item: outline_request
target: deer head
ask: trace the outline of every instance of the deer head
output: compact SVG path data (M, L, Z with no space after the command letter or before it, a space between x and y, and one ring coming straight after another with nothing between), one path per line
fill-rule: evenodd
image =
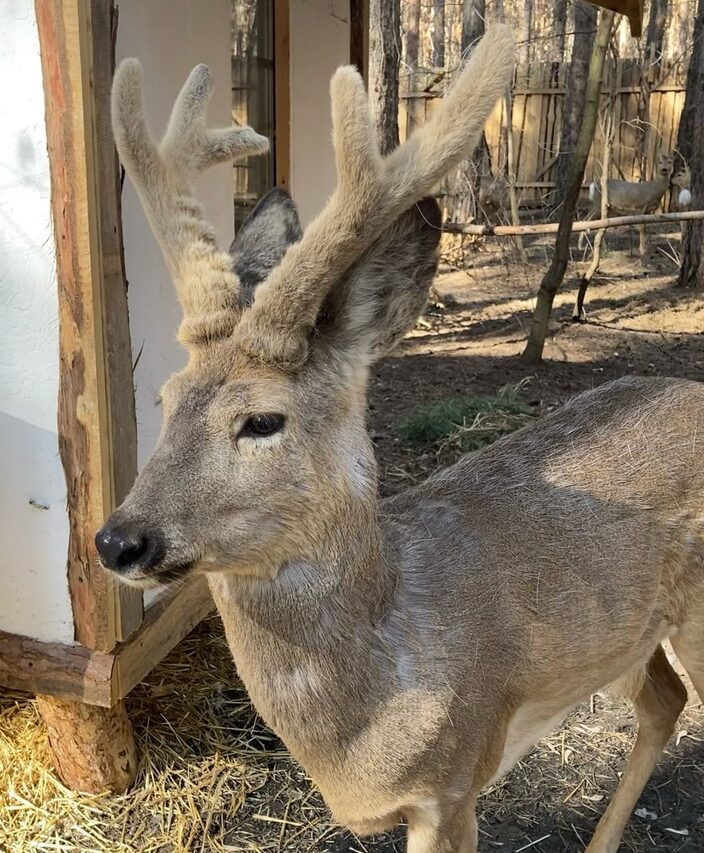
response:
M411 328L423 304L435 270L440 218L436 202L424 198L443 175L473 150L488 114L508 84L513 66L513 46L509 28L496 26L482 41L434 117L401 147L382 158L363 82L354 68L340 68L332 78L331 94L338 186L323 210L302 234L294 205L286 193L277 189L261 200L233 243L230 256L219 251L191 189L195 175L212 162L264 151L267 142L248 128L208 131L203 120L210 82L206 68L195 68L177 99L164 139L156 146L147 130L140 90L140 66L132 59L121 64L114 78L113 125L119 154L136 188L176 284L185 316L178 336L190 353L186 368L169 379L162 389L164 420L159 443L127 498L96 536L102 563L123 579L143 586L181 578L195 568L270 577L288 560L303 559L326 542L330 528L374 515L376 482L373 452L365 427L367 369Z
M672 156L673 155L660 153L658 156L657 164L655 170L655 178L665 179L669 182L674 169L674 160Z

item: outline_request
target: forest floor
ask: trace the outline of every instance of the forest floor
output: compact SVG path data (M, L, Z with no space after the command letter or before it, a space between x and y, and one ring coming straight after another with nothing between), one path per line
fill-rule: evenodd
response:
M331 824L321 799L279 741L261 723L238 682L216 616L205 621L128 697L142 758L136 789L123 797L87 797L67 792L46 769L46 743L31 700L17 693L0 696L0 783L0 850L15 853L31 850L130 851L250 851L300 853L389 853L404 850L403 830L377 839L357 839ZM587 297L588 323L570 323L574 292L569 279L557 299L544 362L536 367L520 360L538 283L547 262L546 242L529 245L529 264L516 263L511 250L490 242L469 254L464 270L443 270L435 285L436 299L417 328L392 356L378 364L371 386L371 430L377 449L383 494L390 494L426 476L449 456L408 444L399 430L400 421L421 404L453 396L495 395L504 385L516 386L521 399L540 417L573 394L624 374L686 376L704 381L704 293L674 289L678 233L656 235L652 255L641 261L627 234L605 256L601 271ZM479 809L480 848L485 851L552 853L583 850L612 794L635 738L632 709L606 694L597 694L481 798ZM692 693L690 701L624 835L623 851L700 851L704 849L704 712Z

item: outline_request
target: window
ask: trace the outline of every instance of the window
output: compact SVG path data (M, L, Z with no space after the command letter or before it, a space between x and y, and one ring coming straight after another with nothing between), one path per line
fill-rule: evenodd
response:
M237 231L260 197L275 185L276 179L274 135L275 131L274 62L274 0L232 0L232 116L237 123L248 124L271 140L271 149L267 155L252 157L246 162L234 165L234 209L235 231Z

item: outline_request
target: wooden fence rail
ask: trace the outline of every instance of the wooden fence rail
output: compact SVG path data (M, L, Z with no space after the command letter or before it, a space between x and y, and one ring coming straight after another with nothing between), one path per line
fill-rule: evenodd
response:
M575 221L572 225L572 233L634 225L699 220L704 219L704 210L654 214L632 215L581 221ZM447 233L497 237L541 235L557 233L561 223L541 223L533 225L515 226L511 225L467 224L447 222L443 224L442 230Z

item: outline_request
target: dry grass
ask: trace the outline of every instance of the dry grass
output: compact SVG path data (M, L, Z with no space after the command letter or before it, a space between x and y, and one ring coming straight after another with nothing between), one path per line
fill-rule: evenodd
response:
M137 783L130 793L117 797L80 795L66 789L49 769L47 741L33 704L25 695L6 693L0 699L0 849L6 853L37 851L74 851L104 853L154 853L248 851L296 853L399 853L404 849L402 832L372 840L360 840L332 825L321 798L275 736L257 719L234 672L217 617L212 617L184 641L130 697L129 707L138 740L141 762ZM596 697L596 708L581 706L564 727L545 740L479 802L481 848L515 853L522 849L547 853L582 849L611 794L633 741L632 719L627 707L606 697ZM704 749L701 708L691 704L682 719L679 736L670 745L640 804L658 817L632 818L622 849L637 853L654 850L701 850L704 838Z
M128 709L134 723L141 760L138 778L132 791L125 796L89 796L68 791L50 770L47 740L33 703L25 695L5 693L0 699L0 850L16 853L38 850L161 853L168 851L274 851L326 849L342 832L331 824L318 794L312 789L303 771L291 762L279 740L258 721L236 676L217 618L207 620L169 656L131 696Z

